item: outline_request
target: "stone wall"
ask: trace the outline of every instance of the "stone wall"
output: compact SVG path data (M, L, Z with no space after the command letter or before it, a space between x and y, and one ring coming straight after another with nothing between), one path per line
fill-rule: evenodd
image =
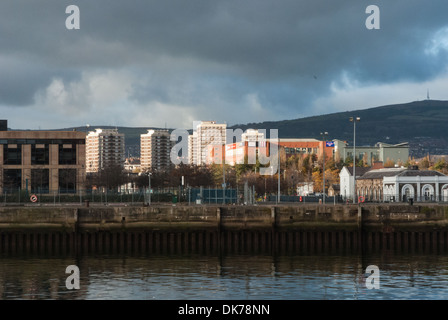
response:
M87 231L92 232L102 230L170 230L174 231L189 230L269 230L273 228L280 230L297 230L301 231L312 230L332 230L349 231L361 229L374 231L386 228L397 230L427 230L448 228L448 206L438 205L413 206L407 205L336 205L300 204L302 205L256 206L162 206L140 207L81 207L77 208L43 207L0 207L0 232L49 228L55 230Z

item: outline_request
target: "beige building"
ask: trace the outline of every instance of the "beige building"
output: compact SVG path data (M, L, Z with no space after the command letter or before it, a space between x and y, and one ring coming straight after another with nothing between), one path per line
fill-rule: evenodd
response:
M125 158L125 147L124 134L118 132L118 129L95 129L97 130L89 132L86 138L86 172L91 173L98 172L108 167L118 165L123 166Z
M140 158L127 158L126 160L125 158L124 169L124 170L128 172L129 173L137 173L141 171L141 163Z
M191 148L191 153L189 150L190 163L198 165L205 164L207 163L207 154L209 149L209 145L222 146L226 144L226 124L219 124L214 121L202 121L195 124L193 130L194 130L193 134L189 140L189 148Z
M241 141L244 142L246 141L251 142L260 142L265 140L265 137L264 132L261 132L257 129L247 129L241 136Z
M385 168L369 170L359 177L356 181L356 189L358 197L364 197L360 202L365 201L382 202L384 197L384 193L383 182L386 177L391 177L396 176L407 170L401 166L396 168Z
M148 130L148 134L141 134L141 169L146 170L151 168L155 170L161 170L168 169L171 165L170 153L174 143L170 139L170 134L168 130Z
M85 132L69 131L0 131L0 143L1 183L0 188L1 192L15 192L19 190L27 190L31 193L41 194L57 192L66 193L76 193L84 187L85 179L85 140L86 136Z
M385 163L390 160L396 164L401 163L405 163L409 157L409 145L407 142L392 145L385 143L379 142L372 146L355 146L356 158L366 160L366 165L371 165L375 162L379 161ZM347 142L335 139L334 141L335 149L335 160L337 161L341 160L345 161L347 157L353 159L353 145L349 146Z
M188 137L188 163L191 164L196 164L197 162L197 132L195 131L190 135Z

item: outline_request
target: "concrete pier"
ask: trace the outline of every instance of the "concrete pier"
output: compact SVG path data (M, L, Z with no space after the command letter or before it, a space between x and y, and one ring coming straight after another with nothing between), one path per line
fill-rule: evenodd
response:
M278 251L282 252L338 250L420 250L427 251L448 249L448 206L435 204L410 206L397 204L379 205L302 205L254 206L167 206L133 207L129 206L91 207L0 207L0 252L106 252L129 252L140 251L160 253L167 252L210 252L226 250L235 251Z

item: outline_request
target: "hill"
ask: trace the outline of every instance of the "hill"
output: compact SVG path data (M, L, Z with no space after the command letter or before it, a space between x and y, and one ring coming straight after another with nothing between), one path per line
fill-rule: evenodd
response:
M248 128L261 129L278 129L280 138L292 138L296 137L321 139L320 133L325 131L329 134L327 139L338 139L353 143L353 123L349 121L350 117L360 117L361 121L356 123L356 145L373 145L378 142L394 143L409 142L411 147L411 155L416 157L428 154L448 154L448 101L425 100L408 103L384 106L366 109L343 112L297 119L272 122L252 123L233 126L233 128L240 128L244 130Z
M348 120L352 116L360 117L361 121L356 124L356 145L373 145L378 142L394 143L407 142L411 145L410 152L411 156L420 157L430 154L448 154L448 101L425 100L408 103L383 106L373 108L343 112L290 120L242 124L228 127L233 129L238 128L245 130L249 128L258 129L278 129L280 138L310 138L321 139L320 132L328 132L328 140L337 139L344 140L352 145L353 139L353 123ZM148 129L158 129L153 127L114 127L97 125L99 126L90 126L89 131L98 128L116 128L125 135L127 155L139 155L140 135L146 133ZM59 129L62 130L72 130L87 131L86 126L82 127Z

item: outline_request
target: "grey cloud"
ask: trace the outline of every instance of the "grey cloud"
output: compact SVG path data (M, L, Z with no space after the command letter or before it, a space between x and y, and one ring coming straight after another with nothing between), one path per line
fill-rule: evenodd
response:
M259 102L264 108L277 110L274 114L280 117L304 116L313 112L310 108L316 98L329 95L331 83L341 83L341 76L345 74L362 84L391 83L398 81L427 81L445 72L448 64L448 51L440 50L437 55L428 56L426 50L436 32L447 25L446 16L447 0L432 0L426 3L420 0L375 0L381 11L381 30L370 31L365 28L365 8L371 3L358 0L337 1L281 0L228 0L224 1L196 0L136 0L132 1L50 0L31 1L21 0L2 0L0 4L0 56L14 56L18 61L12 66L0 66L7 76L0 77L0 104L32 105L32 99L36 92L48 86L52 79L58 77L67 83L80 78L81 72L95 70L124 69L135 74L134 91L129 98L139 104L151 101L173 104L203 107L210 103L221 101L221 107L234 105L235 111L249 94L256 94ZM76 31L65 30L65 7L71 4L79 5L81 12L81 29ZM252 121L248 118L235 120L240 123Z

